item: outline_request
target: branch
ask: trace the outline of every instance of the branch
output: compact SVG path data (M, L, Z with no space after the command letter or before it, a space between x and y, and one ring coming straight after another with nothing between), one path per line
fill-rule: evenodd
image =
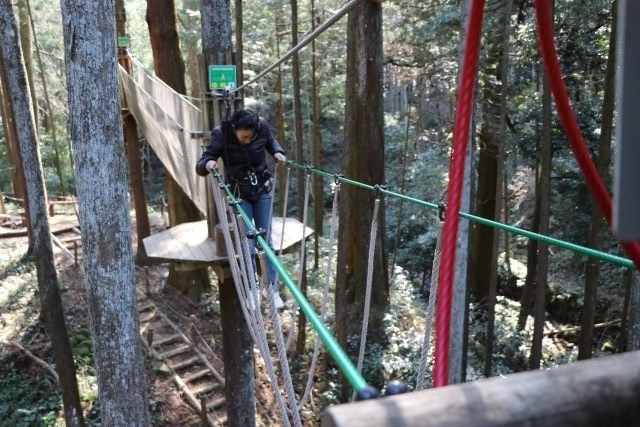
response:
M59 379L58 375L52 367L48 363L34 355L28 350L15 341L9 341L9 344L17 348L37 364L46 369L59 385Z

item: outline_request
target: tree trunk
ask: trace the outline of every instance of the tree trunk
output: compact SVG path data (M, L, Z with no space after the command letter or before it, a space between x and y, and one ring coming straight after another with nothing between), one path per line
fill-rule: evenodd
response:
M12 183L15 197L22 200L24 209L29 241L29 253L33 248L33 240L31 231L29 209L26 190L26 184L18 142L18 138L15 120L12 116L13 107L9 89L8 77L5 71L6 67L2 63L2 59L0 56L0 79L1 91L3 95L2 101L3 117L6 119L3 122L7 131L5 137L7 148L7 155L11 169Z
M629 280L629 301L627 338L626 347L626 351L633 351L640 350L640 275L637 271L633 271Z
M537 193L540 201L539 206L539 233L543 235L549 235L551 169L552 165L551 138L551 95L549 86L546 77L543 82L542 113L542 136L539 185ZM542 355L542 343L545 320L545 300L548 272L548 243L541 240L538 244L534 312L534 326L530 359L529 360L529 369L539 369Z
M535 290L536 282L535 284L538 259L538 241L534 239L529 239L527 243L527 272L520 303L521 305L518 320L517 329L521 331L525 328L527 322L528 316L532 314ZM532 232L539 232L540 214L539 216L540 206L540 195L538 173L537 166L535 170L535 199L532 224L531 229Z
M347 62L345 124L345 133L341 167L348 178L371 185L385 183L383 97L382 9L380 2L366 1L360 3L349 13L347 27ZM348 184L341 191L341 201L339 209L340 221L338 241L338 257L336 265L341 266L337 271L335 300L336 328L339 342L343 348L348 349L347 340L350 334L358 333L362 324L362 311L364 303L368 246L375 195L373 192ZM388 305L389 293L388 270L384 244L383 233L378 233L375 253L369 325L370 342L384 343L384 335L381 330L382 321ZM379 223L380 230L384 230L384 204L381 204ZM349 387L343 387L343 398L349 395Z
M31 104L33 108L33 114L35 125L35 133L38 134L38 115L39 117L38 105L34 81L33 63L32 59L33 55L32 30L32 26L31 15L29 5L29 0L22 2L17 2L19 18L19 37L21 48L23 53L23 57L29 89L29 95L31 99Z
M311 43L311 82L312 98L313 102L312 107L312 157L311 162L316 167L322 169L323 165L323 152L321 131L320 127L321 111L321 99L319 93L318 80L317 76L318 72L318 67L316 42L315 39ZM319 254L320 250L319 237L323 235L324 200L323 177L317 174L313 174L314 226L315 235L314 242L315 246L314 251L314 268L316 271L319 267ZM317 15L317 11L315 5L315 1L311 0L312 31L316 29L316 24L320 19Z
M142 158L140 154L140 148L137 123L133 115L123 108L123 123L129 172L131 183L131 189L135 211L136 221L136 235L137 239L136 262L140 264L146 264L148 260L143 240L150 235L150 226L148 214L144 184L144 176L142 166ZM116 21L117 35L122 36L126 35L126 10L124 6L124 0L116 0ZM118 60L121 66L130 74L132 73L131 64L131 60L127 47L119 47L118 52Z
M7 91L4 95L11 99L11 116L15 123L20 154L27 184L26 191L29 208L31 233L33 237L33 252L36 265L41 304L50 334L57 373L60 381L64 408L65 421L68 426L84 426L72 352L68 337L55 267L50 230L48 223L46 193L37 136L25 66L17 34L18 27L11 2L0 2L0 51L2 74L6 80Z
M59 188L62 195L66 195L67 191L65 185L59 146L58 144L55 119L54 114L51 107L51 103L48 90L48 86L45 79L43 63L42 64L41 54L38 42L29 1L27 0L26 3L28 10L28 14L33 34L33 38L36 50L36 55L38 62L38 67L47 109L47 114L50 120L51 136L51 141L54 151L54 160L57 174L59 178L60 182ZM37 108L34 108L36 128L38 124ZM36 97L34 96L34 107L36 104ZM69 152L69 156L71 156L71 152Z
M154 69L157 76L178 93L186 95L185 68L180 49L177 27L177 20L174 0L148 0L146 17L150 35L154 61ZM190 298L197 301L202 294L210 290L210 281L207 267L198 267L190 264L172 263L167 283L179 289L184 293L188 294ZM202 220L201 213L172 177L167 173L166 178L170 226L174 226L187 222Z
M466 361L468 334L468 278L470 239L469 220L460 218L459 222L458 237L458 248L455 263L455 269L456 273L454 278L452 299L449 362L448 381L453 384L465 381L466 373ZM460 206L460 212L471 212L471 195L474 187L473 160L475 148L475 142L476 126L475 121L476 109L474 104L468 142ZM461 21L461 33L459 45L459 57L462 64L464 55L464 36L466 29L471 2L467 0L462 4ZM460 80L460 71L457 78Z
M495 118L497 134L495 143L496 155L495 169L494 206L493 221L500 217L503 174L503 157L505 141L507 96L509 57L509 47L511 14L513 6L513 0L505 0L505 5L502 9L502 25L500 62L500 67L496 69L496 80L500 81L500 91L499 116ZM491 226L491 254L488 281L489 285L487 305L487 329L484 373L486 377L491 376L492 367L496 295L497 296L499 231ZM487 179L493 173L489 173ZM479 242L475 241L476 247Z
M70 138L74 141L74 149L86 287L103 426L150 426L139 321L136 304L135 281L129 212L127 166L122 133L116 58L116 31L114 2L106 0L62 0L62 6L67 84L69 100Z
M599 153L597 164L599 174L605 183L609 182L609 169L611 158L611 143L615 103L616 50L617 16L617 0L612 3L612 19L605 81L604 96L602 108L602 121L599 142ZM595 322L595 316L597 300L597 286L599 278L601 262L595 258L587 259L585 270L585 281L584 302L581 321L581 331L578 355L578 360L591 359L593 343L593 326ZM601 245L600 231L603 225L603 217L599 208L594 206L592 213L588 247L598 249Z
M292 72L292 79L295 141L294 152L295 161L301 164L306 164L304 153L301 98L300 71L299 55L296 51L291 58ZM305 195L305 171L301 169L296 169L298 219L303 222L304 210L307 208L304 203ZM297 356L301 356L304 352L304 344L306 340L306 317L300 309L298 324L298 333L295 352ZM291 0L291 20L292 48L298 44L298 9L297 0ZM306 247L300 262L305 264L300 271L302 276L299 279L299 288L306 297L307 286Z
M279 65L275 73L275 86L274 90L277 95L275 106L276 138L282 145L285 140L284 98L282 88L282 69ZM283 6L280 2L275 9L275 32L276 56L280 57L281 53L280 48L280 42L281 35L286 24L283 21ZM286 187L287 170L284 167L279 169L278 184L279 182L278 195L278 202L279 206L284 206L285 193ZM286 217L286 212L283 212L281 216Z

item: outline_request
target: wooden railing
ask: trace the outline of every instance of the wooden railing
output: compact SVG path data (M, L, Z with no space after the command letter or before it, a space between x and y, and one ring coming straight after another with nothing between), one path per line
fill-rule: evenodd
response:
M579 362L554 369L513 374L503 378L496 378L420 391L359 402L329 407L322 416L322 427L362 427L366 426L391 427L466 426L474 427L515 426L536 426L555 427L578 426L640 426L640 351Z

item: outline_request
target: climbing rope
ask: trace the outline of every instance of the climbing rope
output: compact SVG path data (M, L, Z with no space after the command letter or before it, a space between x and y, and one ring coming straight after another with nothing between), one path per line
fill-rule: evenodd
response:
M366 339L368 331L368 327L370 311L371 293L374 265L374 259L376 244L378 225L378 214L380 202L380 198L376 197L372 216L369 246L366 281L362 327L360 341L360 346L357 366L358 372L362 373L366 344ZM354 390L353 399L355 400L356 394Z
M290 426L287 407L278 385L278 379L271 358L262 317L256 316L254 312L259 312L259 302L253 289L257 289L253 267L246 238L243 244L241 236L244 227L239 224L230 204L226 203L221 190L212 178L212 186L215 204L222 228L226 246L229 254L240 252L242 256L236 257L229 257L229 263L237 293L241 303L241 308L248 325L251 336L262 355L267 373L274 389L274 394L284 422L286 426ZM285 383L290 383L286 388L290 401L295 401L295 394L291 392L293 387L285 355L285 364L281 365ZM230 231L228 217L232 217L235 234L235 247ZM293 413L296 427L301 425L297 409ZM249 310L247 306L248 297L253 298L254 310ZM220 182L221 178L216 171L216 177ZM251 280L253 280L254 287L249 286ZM291 407L296 407L294 402Z
M440 222L432 267L432 272L430 284L430 291L426 316L426 321L423 344L422 347L420 363L417 375L416 390L422 390L428 387L425 380L427 368L427 361L431 337L433 333L433 326L435 315L440 263L441 261L441 251L443 231L442 224Z
M305 271L304 267L306 260L305 253L306 255L306 240L304 237L306 233L309 200L310 190L310 172L308 171L306 175L303 209L303 217L302 224L303 228L302 232L303 238L300 245L300 255L299 257L300 261L298 275L300 283L304 280L303 275ZM294 299L294 305L291 311L292 313L292 325L287 340L287 348L289 349L293 340L297 318L298 304Z
M553 24L553 15L550 1L535 0L536 19L540 49L549 85L553 94L560 120L575 157L578 162L587 183L596 201L608 224L611 225L612 219L612 204L610 195L600 176L587 148L570 101L567 88L564 82L556 48ZM622 241L621 244L628 255L634 261L636 269L640 270L640 244L635 241Z
M323 297L321 305L320 315L322 320L326 322L327 303L329 299L329 291L333 273L333 260L335 252L334 248L335 242L335 237L338 221L338 211L340 183L336 179L330 224L329 243L329 249L325 274L325 280L323 288ZM319 355L320 343L317 332L314 331L315 338L314 349L311 361L307 381L303 395L300 401L300 406L304 406L309 397L313 382L314 374L316 369L317 361Z
M453 147L449 176L449 187L447 193L447 200L448 214L444 224L442 258L439 275L440 280L437 299L436 330L436 343L434 369L434 387L448 385L448 365L453 281L462 188L464 176L466 153L470 131L471 117L481 37L484 6L485 0L471 1L466 37L454 128Z

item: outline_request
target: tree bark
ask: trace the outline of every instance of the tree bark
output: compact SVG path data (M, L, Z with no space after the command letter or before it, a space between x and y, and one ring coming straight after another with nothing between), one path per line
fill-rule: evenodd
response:
M366 1L358 4L348 15L346 100L345 111L345 133L341 167L348 178L371 185L385 183L383 96L382 10L380 2ZM342 266L337 271L335 300L336 328L339 342L343 348L348 349L347 338L361 327L366 283L368 246L375 195L373 192L348 184L341 191L341 201L339 209L340 220L337 265ZM384 343L384 335L381 330L383 317L388 305L389 292L388 269L384 245L383 233L378 233L375 253L369 325L370 342ZM384 231L384 202L380 208L379 228ZM349 395L349 387L343 387L343 398Z
M148 0L146 17L149 29L154 61L154 69L157 76L177 92L186 95L185 68L181 53L177 28L177 20L174 0ZM172 262L167 283L179 289L184 293L188 294L190 298L197 301L203 293L208 292L211 286L207 267L198 267L194 265L176 263ZM200 211L171 176L167 173L166 180L170 226L174 226L187 222L202 220Z
M0 56L0 79L1 91L3 95L2 102L3 115L4 119L3 124L6 130L5 137L7 148L7 155L11 169L12 183L15 197L22 200L25 211L25 215L29 242L29 253L33 248L33 241L30 224L29 208L26 191L26 185L20 153L16 126L14 118L12 116L12 101L9 94L8 77Z
M311 82L312 98L313 102L312 107L312 157L311 162L316 167L322 169L323 165L323 152L321 131L320 127L321 109L321 99L319 94L318 79L317 77L319 65L315 38L311 43ZM314 226L315 235L314 242L314 269L318 269L320 252L319 237L323 235L324 201L323 177L317 174L313 174ZM316 24L320 19L317 15L317 11L315 5L315 1L311 0L312 31L316 29Z
M138 136L138 129L136 120L128 111L123 109L123 123L129 172L131 183L131 189L136 219L136 235L137 239L136 252L136 262L140 264L146 264L148 259L143 241L146 237L150 236L150 227L144 184L144 176L142 166L142 158L140 152L140 146ZM124 6L124 0L116 0L116 21L117 35L122 36L126 35L126 10ZM131 62L128 47L119 47L118 52L118 60L121 66L130 74L132 73Z
M597 162L598 173L605 183L609 183L609 168L611 160L611 143L615 105L616 50L617 16L617 0L612 3L612 19L605 81L604 96L602 108L602 121L599 142L599 154ZM585 282L584 301L581 322L581 332L578 350L578 360L589 359L592 355L594 326L597 302L597 286L600 274L601 261L593 258L587 260L585 268ZM603 225L603 217L599 208L594 206L592 213L588 247L598 249L601 245L600 231Z
M540 161L541 162L538 192L539 196L539 233L543 235L549 235L550 197L550 190L552 159L551 144L551 93L546 77L543 82L542 113L542 137ZM529 363L529 369L539 369L542 355L542 345L546 306L545 301L548 273L548 243L540 240L538 247L534 308L534 324L531 353Z
M84 422L75 372L73 357L68 337L55 267L50 229L48 223L46 194L36 128L26 70L18 37L18 26L11 2L0 2L0 52L3 82L6 78L6 95L10 100L11 109L10 114L17 130L17 142L27 185L26 192L30 222L31 233L33 237L33 252L36 265L41 304L48 327L62 393L65 421L68 426L83 426Z
M40 78L43 88L43 94L45 98L46 106L48 112L47 114L50 120L51 142L54 149L54 155L56 171L60 181L59 188L62 195L66 195L67 191L64 181L64 177L60 152L57 136L57 129L49 95L48 88L44 73L44 69L41 57L40 47L39 46L34 24L29 0L26 0L26 6L27 6L30 25L33 35L36 51L36 55L38 62L38 66ZM34 108L36 128L37 128L38 121L37 108ZM33 95L34 105L37 105L36 97ZM71 152L69 152L69 156L71 156Z
M294 119L294 132L295 138L294 153L295 161L301 164L306 164L304 153L300 78L300 66L298 53L296 51L291 58ZM296 169L297 195L298 217L300 221L303 221L304 211L307 208L304 203L306 182L305 171L301 169ZM295 352L297 356L301 356L304 352L304 346L306 339L306 317L300 309L299 314L298 329ZM292 48L298 44L298 9L297 0L291 0L291 20ZM306 298L307 289L306 246L300 263L304 263L301 270L301 276L299 282L300 289Z
M129 211L127 166L122 133L116 58L115 2L108 0L61 0L62 10L70 124L70 136L74 143L74 150L86 288L103 426L146 426L150 425L139 320L136 304L135 281Z

